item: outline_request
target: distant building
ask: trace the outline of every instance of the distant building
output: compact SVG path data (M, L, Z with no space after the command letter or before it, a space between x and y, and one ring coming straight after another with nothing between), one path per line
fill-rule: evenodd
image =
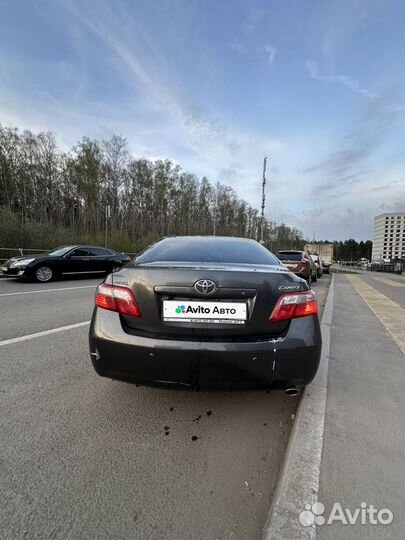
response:
M372 251L372 260L379 260L384 259L389 260L397 258L405 258L405 212L401 212L399 213L386 213L378 215L374 219L374 235Z

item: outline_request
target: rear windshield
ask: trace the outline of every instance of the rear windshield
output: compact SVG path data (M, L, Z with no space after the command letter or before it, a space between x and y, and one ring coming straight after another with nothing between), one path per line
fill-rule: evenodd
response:
M283 252L281 253L279 252L276 254L279 260L284 261L301 261L302 257L302 253L298 252Z
M222 263L264 265L279 265L279 262L273 254L256 241L244 239L220 237L175 237L164 239L149 247L135 259L135 263L171 262Z

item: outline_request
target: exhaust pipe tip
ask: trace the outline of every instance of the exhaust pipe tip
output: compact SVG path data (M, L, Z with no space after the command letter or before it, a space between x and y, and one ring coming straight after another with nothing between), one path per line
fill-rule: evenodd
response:
M292 386L287 386L284 390L285 394L289 396L295 396L299 393L299 389L294 385L290 385Z

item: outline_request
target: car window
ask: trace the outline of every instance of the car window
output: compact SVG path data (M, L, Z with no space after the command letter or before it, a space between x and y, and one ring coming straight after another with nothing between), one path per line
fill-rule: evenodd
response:
M167 238L149 247L135 259L135 263L166 262L203 262L243 264L280 265L274 255L259 243L255 241L242 239L221 237L184 237L182 238Z
M82 248L78 248L74 250L73 250L71 254L71 256L89 256L89 253L87 249Z
M96 248L91 247L93 248L88 248L89 254L91 256L107 256L112 255L112 252L106 249L100 248L94 247Z
M57 248L51 251L46 255L50 256L54 256L57 257L62 256L69 252L72 248L74 246L67 246L63 247Z
M304 255L299 252L279 252L275 255L277 256L279 260L284 261L301 261L301 260L303 256Z

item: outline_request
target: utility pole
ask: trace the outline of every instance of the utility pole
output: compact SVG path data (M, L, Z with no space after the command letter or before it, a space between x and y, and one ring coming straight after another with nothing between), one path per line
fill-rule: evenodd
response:
M262 196L261 217L261 224L260 241L263 245L264 239L264 222L265 200L265 195L266 175L267 157L264 158L263 166L263 170L262 189Z
M111 209L110 205L106 205L105 208L105 247L107 247L108 239L108 222L111 216Z
M215 201L213 225L213 235L216 236L216 225L217 215L218 197L218 192L216 188L215 199Z

